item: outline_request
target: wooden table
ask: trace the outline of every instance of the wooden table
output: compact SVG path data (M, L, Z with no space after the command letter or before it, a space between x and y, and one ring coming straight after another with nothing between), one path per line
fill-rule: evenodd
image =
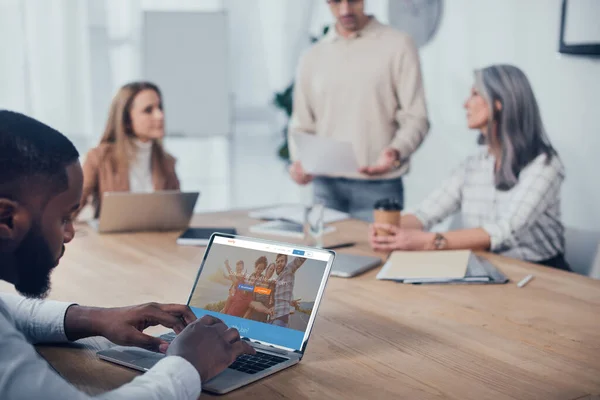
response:
M493 255L485 255L513 281L505 285L414 286L375 280L377 269L354 279L330 278L306 355L299 365L227 395L231 399L310 398L478 399L591 399L600 393L600 282L581 276ZM175 245L176 233L146 233L126 235L98 235L82 225L77 239L70 245L63 261L54 273L52 298L92 305L113 306L153 301L185 303L205 249ZM138 375L131 370L97 360L91 349L103 346L102 340L93 339L74 346L40 346L39 351L65 378L88 393L97 394L122 385ZM337 232L327 236L330 242L360 241L356 247L345 249L348 253L372 254L366 242L365 224L356 220L336 223ZM224 213L196 215L192 226L234 226L244 235L253 222L244 210ZM530 273L536 278L521 290L514 283Z

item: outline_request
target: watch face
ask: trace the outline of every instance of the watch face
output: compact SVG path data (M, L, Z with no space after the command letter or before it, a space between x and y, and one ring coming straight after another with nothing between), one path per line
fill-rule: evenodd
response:
M441 20L443 9L442 0L389 0L389 21L390 25L409 34L414 40L418 47L422 47L432 39L437 30Z
M442 249L446 247L446 238L442 235L438 233L435 238L434 243L436 249Z

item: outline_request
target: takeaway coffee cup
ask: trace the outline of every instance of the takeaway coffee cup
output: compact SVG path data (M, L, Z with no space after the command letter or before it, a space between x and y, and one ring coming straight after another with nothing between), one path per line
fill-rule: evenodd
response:
M376 202L374 206L374 222L388 224L398 226L400 225L400 219L402 208L400 201L398 199L390 198L382 199ZM379 236L386 236L390 234L390 232L386 230L377 228L376 233Z

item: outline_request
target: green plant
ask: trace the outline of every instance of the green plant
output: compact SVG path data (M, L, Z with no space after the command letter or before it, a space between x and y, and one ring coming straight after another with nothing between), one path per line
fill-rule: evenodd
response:
M294 81L290 85L281 92L275 93L273 101L274 106L284 111L288 118L288 122L291 117L293 109L293 99ZM283 161L289 162L290 160L287 138L288 128L287 129L288 124L287 122L282 131L284 140L278 151L278 155ZM329 26L324 26L322 36L327 34ZM311 44L316 42L320 39L316 37L311 37Z
M292 83L282 92L276 93L273 102L276 107L283 110L286 114L289 120L291 116L293 107L293 93L294 83ZM287 122L286 125L283 129L284 142L278 150L278 154L281 159L288 162L290 158L289 153L287 138L287 134L288 128L287 129Z

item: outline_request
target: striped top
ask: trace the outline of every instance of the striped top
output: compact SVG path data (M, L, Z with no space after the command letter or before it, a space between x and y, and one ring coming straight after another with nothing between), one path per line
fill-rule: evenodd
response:
M509 191L501 191L495 188L494 175L495 157L489 154L487 148L464 161L445 183L428 197L412 212L423 224L426 230L454 213L460 211L462 228L483 228L491 237L491 251L507 256L533 262L542 261L564 253L565 246L564 229L561 219L560 202L560 188L565 176L564 168L558 156L553 156L549 163L545 154L540 155L521 171L518 183Z

